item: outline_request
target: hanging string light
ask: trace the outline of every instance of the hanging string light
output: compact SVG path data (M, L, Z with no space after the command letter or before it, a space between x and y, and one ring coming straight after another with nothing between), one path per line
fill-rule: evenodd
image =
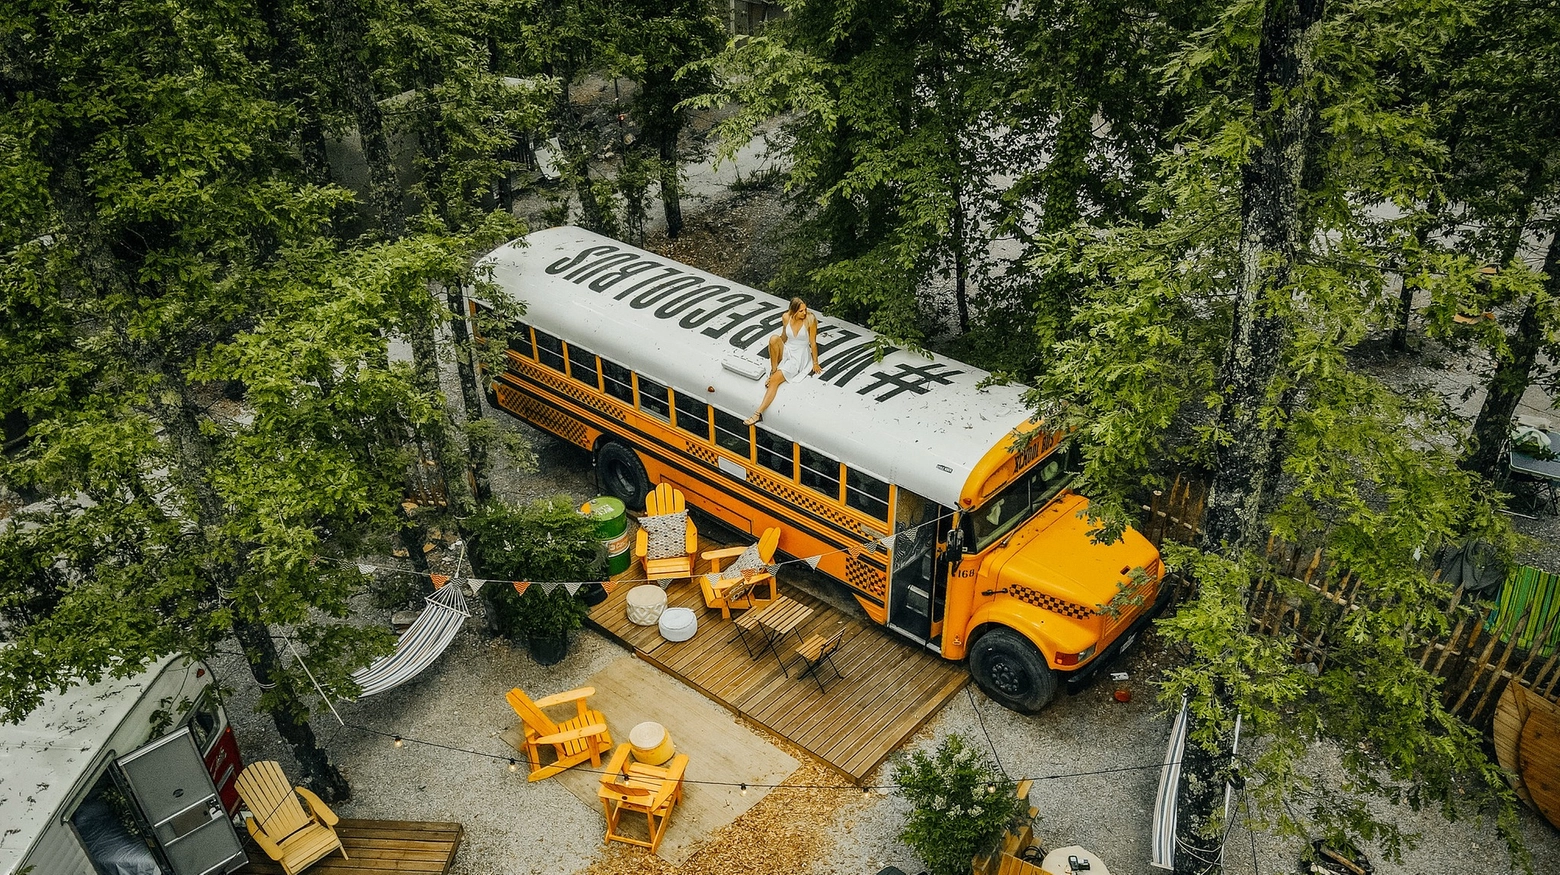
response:
M404 742L403 738L399 735L395 735L393 738L393 746L398 749L404 747Z

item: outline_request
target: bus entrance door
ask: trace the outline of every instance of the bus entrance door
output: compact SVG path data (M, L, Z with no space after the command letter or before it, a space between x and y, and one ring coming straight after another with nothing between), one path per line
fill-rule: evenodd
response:
M945 587L938 569L937 544L946 539L950 512L900 487L896 511L896 535L890 562L891 572L889 584L888 626L899 634L938 650L936 630L943 616Z

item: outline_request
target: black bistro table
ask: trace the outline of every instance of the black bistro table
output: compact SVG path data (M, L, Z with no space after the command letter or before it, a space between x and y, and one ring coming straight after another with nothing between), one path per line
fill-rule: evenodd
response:
M1557 495L1557 482L1560 482L1560 459L1546 459L1534 457L1513 447L1509 454L1509 468L1511 472L1539 482L1544 494L1547 498L1550 512L1555 513L1560 510L1560 495ZM1552 448L1560 449L1560 432L1546 432Z

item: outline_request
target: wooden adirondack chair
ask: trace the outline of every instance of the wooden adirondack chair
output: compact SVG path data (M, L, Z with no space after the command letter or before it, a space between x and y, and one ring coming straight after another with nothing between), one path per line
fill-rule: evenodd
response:
M646 512L636 537L635 556L643 563L645 579L660 580L692 577L695 555L697 551L697 532L693 521L685 515L687 510L684 495L666 482L658 485L646 500ZM645 527L645 519L671 515L684 514L684 538L680 549L669 553L650 550L649 535Z
M629 761L630 744L623 744L617 748L601 780L597 795L603 803L607 826L604 842L616 841L647 848L655 854L665 833L674 805L681 800L683 779L688 760L686 754L677 754L664 768ZM619 831L621 818L624 812L645 814L647 819L648 841L625 835Z
M747 552L750 547L732 547L703 552L702 558L710 562L710 571L699 579L707 607L721 609L723 618L730 619L731 607L750 608L766 605L773 601L777 593L777 584L772 574L767 571L758 570L743 574L741 579L750 585L744 597L735 604L727 604L726 591L735 583L734 579L721 580L722 560L731 560ZM765 566L773 564L781 529L773 527L766 530L755 545L758 562Z
M601 766L603 753L611 749L612 741L603 714L587 707L586 699L595 693L594 688L584 687L532 701L520 688L512 688L506 699L524 723L524 748L530 764L529 781L537 781L560 773L588 759L595 766ZM576 716L561 723L555 722L543 709L571 702L576 705ZM542 762L542 749L550 746L554 761L544 766Z
M345 860L348 856L334 828L339 819L315 794L303 787L290 785L277 761L259 761L246 767L235 784L240 798L253 816L246 820L249 833L270 858L279 863L287 875L294 875L339 848Z

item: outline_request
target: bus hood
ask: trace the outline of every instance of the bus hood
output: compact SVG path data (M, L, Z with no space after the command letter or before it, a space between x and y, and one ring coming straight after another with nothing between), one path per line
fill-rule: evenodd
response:
M1144 567L1156 578L1159 574L1159 554L1156 548L1134 528L1128 528L1114 544L1096 544L1090 538L1091 523L1079 514L1088 507L1088 499L1067 492L1040 513L1022 535L1015 535L1005 549L1000 547L991 568L998 586L1021 598L1013 589L1017 586L1060 599L1092 612L1097 606L1108 604L1118 594L1118 583L1127 583L1131 568Z

